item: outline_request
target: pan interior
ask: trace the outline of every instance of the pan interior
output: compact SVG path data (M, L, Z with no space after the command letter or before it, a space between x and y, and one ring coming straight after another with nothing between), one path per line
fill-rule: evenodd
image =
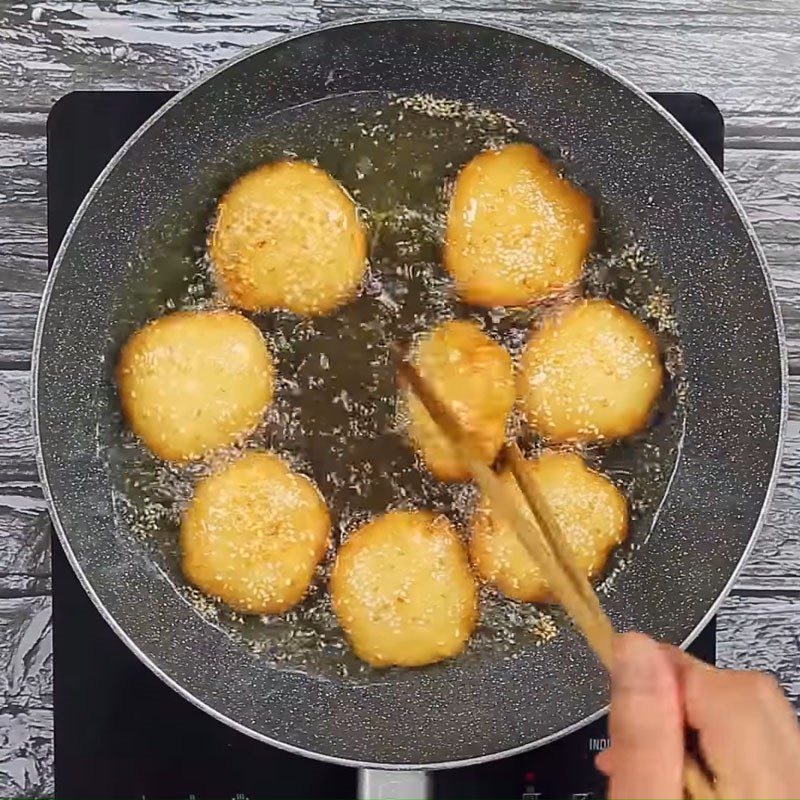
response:
M313 161L337 178L356 201L371 232L370 268L358 298L330 316L311 318L280 311L251 315L264 333L277 362L278 384L275 402L261 427L244 445L275 451L318 484L331 509L334 548L355 526L390 508L427 508L448 516L465 535L475 491L471 484L442 483L432 478L404 440L402 403L398 403L391 351L394 342L408 342L447 318L472 319L518 357L532 324L549 308L481 310L459 302L440 263L449 188L459 168L479 151L534 137L522 124L494 111L432 96L396 97L376 92L340 96L288 109L266 121L264 130L227 154L225 163L203 165L222 187L256 165L285 157ZM181 511L190 499L195 481L237 454L233 449L208 463L181 467L157 461L125 430L118 410L99 433L108 459L119 526L139 537L177 590L206 619L271 664L324 677L385 681L397 673L372 670L352 655L335 620L325 587L334 552L321 565L311 593L297 608L279 617L241 617L186 586L180 575L178 537ZM601 187L584 185L598 209L599 233L584 287L595 295L611 296L648 321L659 335L671 379L649 430L629 443L586 451L587 458L610 475L630 498L633 521L630 539L611 559L606 587L648 535L676 461L682 428L680 354L669 292L658 267L604 208ZM188 228L157 237L151 252L143 254L151 303L142 303L132 317L127 295L117 297L118 322L107 352L113 355L133 328L174 308L215 308L225 303L216 293L204 246L208 219L206 205ZM560 612L513 602L484 587L481 624L464 658L516 657L558 635ZM563 150L548 153L576 184L581 181ZM524 427L514 419L509 426L524 437ZM526 448L534 452L539 445L528 436Z

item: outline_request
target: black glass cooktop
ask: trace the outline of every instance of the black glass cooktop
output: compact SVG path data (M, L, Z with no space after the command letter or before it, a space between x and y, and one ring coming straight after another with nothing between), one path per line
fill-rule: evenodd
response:
M56 540L53 548L55 711L55 785L58 798L355 798L356 770L296 756L256 741L225 726L178 696L140 663L107 626L84 593ZM72 216L95 178L132 132L172 95L166 92L85 92L68 95L55 105L48 120L48 232L51 263ZM603 796L603 780L593 767L593 755L606 744L605 719L539 750L484 765L437 772L432 780L435 798L571 798ZM724 129L721 115L712 102L696 94L654 94L655 98L677 117L722 168ZM715 659L715 625L713 621L691 648L699 657Z

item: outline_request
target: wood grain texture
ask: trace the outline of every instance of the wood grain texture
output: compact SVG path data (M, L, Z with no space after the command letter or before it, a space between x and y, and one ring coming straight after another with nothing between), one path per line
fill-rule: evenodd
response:
M792 698L800 705L800 671L797 632L800 628L800 90L800 1L740 0L537 0L295 0L250 0L114 2L0 2L0 663L0 796L35 796L52 793L52 690L48 550L49 522L37 482L29 407L29 364L37 307L46 276L45 128L48 109L57 98L76 89L178 89L241 50L302 26L349 17L407 13L447 14L514 25L563 41L623 72L646 89L699 91L714 99L727 118L726 172L761 236L780 299L786 327L791 373L791 415L779 483L765 526L731 596L720 614L719 654L724 664L767 669L777 674Z
M473 0L320 0L323 21L356 14L368 16L415 11L434 14L446 14L503 23L555 38L578 49L637 81L644 89L694 90L713 96L724 112L757 110L780 114L796 111L800 96L794 88L796 59L795 39L800 21L795 3L757 3L748 8L744 2L661 3L633 0L617 3L572 2L565 0L532 3L521 0L509 3Z
M0 475L9 480L27 479L35 480L37 476L30 409L30 376L28 372L18 371L0 371L0 442Z

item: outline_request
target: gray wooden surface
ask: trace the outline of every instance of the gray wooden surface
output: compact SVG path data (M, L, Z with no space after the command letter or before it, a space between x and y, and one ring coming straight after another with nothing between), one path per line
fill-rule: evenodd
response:
M800 327L800 3L765 0L540 0L429 0L231 0L227 2L0 2L0 796L38 796L52 793L52 658L50 633L49 522L37 482L29 410L29 363L36 312L46 273L45 125L49 107L59 96L76 89L177 89L242 49L305 25L351 16L420 11L502 21L555 37L615 67L649 90L692 90L706 93L719 104L727 120L726 171L755 224L769 258L786 322L792 379L791 412L782 471L769 518L750 560L720 615L719 648L722 664L773 670L796 703L800 697Z

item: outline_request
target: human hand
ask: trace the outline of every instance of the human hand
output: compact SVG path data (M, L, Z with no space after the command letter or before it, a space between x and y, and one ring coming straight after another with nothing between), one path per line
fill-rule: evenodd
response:
M611 747L597 756L597 767L609 777L608 796L614 800L626 798L683 798L683 766L686 727L697 731L700 753L715 779L715 790L719 798L800 798L800 730L795 712L773 678L761 673L716 669L641 634L622 634L615 642L609 726Z

